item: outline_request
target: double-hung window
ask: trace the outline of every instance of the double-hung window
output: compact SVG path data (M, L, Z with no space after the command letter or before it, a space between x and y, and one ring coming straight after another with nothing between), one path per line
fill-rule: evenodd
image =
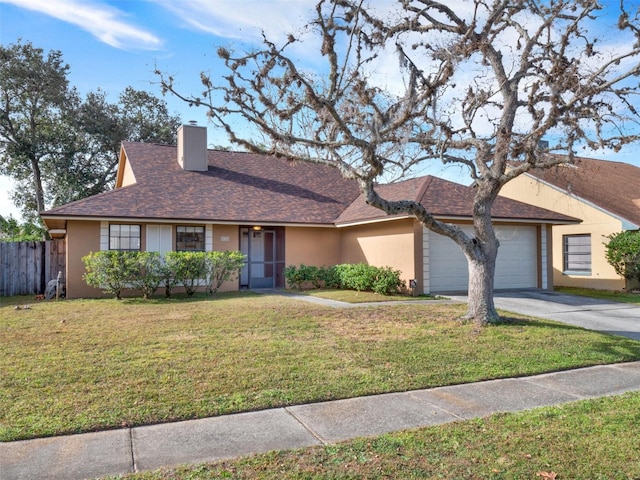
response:
M110 224L109 227L109 250L140 250L141 246L141 233L140 225Z
M203 226L176 226L176 251L205 251L205 230Z
M591 235L587 234L581 234L579 235L563 235L563 268L565 274L579 274L586 275L591 274Z

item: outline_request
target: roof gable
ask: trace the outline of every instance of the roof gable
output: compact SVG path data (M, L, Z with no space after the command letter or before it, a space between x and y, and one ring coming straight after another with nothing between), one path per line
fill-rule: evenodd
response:
M378 186L379 194L389 200L400 200L413 199L420 202L424 206L437 218L471 218L475 193L474 188L431 176L425 176L387 185ZM575 218L504 197L499 197L495 200L492 210L492 218L497 219L508 219L526 221L571 222L578 221ZM390 217L382 211L365 203L364 195L360 195L337 219L336 224L347 224L381 220Z
M531 170L528 174L569 194L593 205L629 223L640 226L640 168L627 163L578 157L574 165L560 166L542 170Z

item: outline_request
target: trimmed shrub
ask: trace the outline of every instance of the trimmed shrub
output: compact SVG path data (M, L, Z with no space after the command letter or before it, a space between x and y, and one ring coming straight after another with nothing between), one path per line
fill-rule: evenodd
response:
M169 297L175 285L183 285L188 296L192 296L199 287L205 287L212 296L224 282L231 279L241 270L246 258L240 251L188 252L168 252L163 256L157 252L123 251L102 251L87 255L83 260L87 271L83 277L89 285L100 288L106 293L114 294L120 300L122 289L129 288L140 291L144 298L149 298L162 284L165 288L165 296Z
M302 290L305 283L308 283L312 281L312 275L313 269L317 269L317 267L308 267L303 264L298 267L292 265L285 267L283 273L286 281L289 286L298 290Z
M288 285L292 288L302 290L303 288L312 286L315 288L337 288L339 283L336 278L332 267L328 268L327 267L307 266L303 264L298 267L292 265L288 266L284 269L284 275Z
M283 271L284 276L287 284L290 288L293 288L298 290L302 290L302 284L303 282L301 270L304 265L301 265L300 268L293 265L285 267Z
M318 275L319 283L326 288L340 288L340 280L337 271L334 267L320 267L318 271Z
M162 258L159 252L136 252L134 260L136 268L130 280L131 287L141 291L143 298L147 299L156 292L163 278L163 263Z
M388 267L377 267L362 263L357 264L342 264L327 268L301 265L297 267L292 265L285 268L284 273L287 282L290 287L300 290L306 285L312 285L316 288L333 288L348 289L360 291L371 291L381 294L388 295L397 293L405 287L405 282L399 278L401 272Z
M136 258L139 252L133 251L101 251L97 252L92 252L88 255L82 258L85 265L86 272L83 277L87 284L100 289L105 293L114 295L119 301L121 298L121 293L123 289L130 287L130 283L138 270L138 264Z
M336 271L340 282L340 288L349 289L359 291L373 291L373 287L376 275L376 267L374 267L364 263L360 263L356 264L342 264L335 266Z
M239 251L213 251L206 253L205 259L206 263L206 275L205 280L207 291L213 296L224 282L232 279L239 273L246 261L246 257Z
M606 245L606 258L608 262L615 269L616 273L627 279L635 279L640 281L640 232L636 231L626 231L606 236L610 240Z
M387 295L395 294L397 293L406 287L405 282L400 279L400 271L387 267L383 267L381 268L377 268L377 272L376 277L373 283L373 291L378 294Z
M192 296L196 292L198 287L203 286L207 273L206 255L205 252L177 252L173 251L165 253L165 261L169 271L172 273L177 284L184 287L187 296Z
M170 297L173 288L177 285L183 286L188 296L193 296L199 287L204 287L213 296L221 285L239 273L247 258L239 251L190 252L167 252L164 257L157 252L117 251L102 251L87 255L83 260L87 271L83 277L87 283L121 299L121 290L128 288L139 290L145 299L150 297L162 284L165 288L165 296ZM289 286L300 290L308 284L316 288L338 288L372 292L387 295L396 293L405 286L400 277L400 272L389 267L377 267L362 263L357 264L343 264L328 268L313 266L289 266L284 269L284 275Z
M178 267L177 258L174 258L171 262L167 262L167 258L163 258L162 263L159 274L160 274L160 285L164 286L165 293L165 297L168 298L170 297L174 287L178 284L178 280L175 274L175 272Z

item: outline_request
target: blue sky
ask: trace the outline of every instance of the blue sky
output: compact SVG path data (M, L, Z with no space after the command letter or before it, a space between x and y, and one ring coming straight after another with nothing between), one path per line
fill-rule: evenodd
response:
M109 93L113 100L129 85L161 96L153 71L155 67L175 76L180 90L188 93L200 91L199 76L203 70L215 73L222 66L216 55L217 46L229 46L237 50L246 49L260 41L262 29L274 40L282 39L289 32L298 30L312 14L316 0L0 0L0 43L7 45L21 39L45 50L60 50L70 67L69 81L83 94L99 88ZM204 109L192 109L177 99L167 96L166 100L172 112L179 114L183 121L195 120L201 125L208 124ZM8 197L11 181L0 176L0 214L18 216ZM313 39L299 43L297 54L312 64L319 48ZM640 159L636 160L637 148L628 148L621 154L615 155L604 152L599 157L640 164ZM227 144L226 137L209 126L209 144ZM444 173L440 167L431 173Z
M156 66L163 71L174 75L181 90L188 93L200 91L199 78L201 70L214 72L222 66L216 55L217 46L228 46L238 49L248 48L259 41L263 28L277 39L302 25L315 4L314 0L15 0L0 0L0 42L5 46L21 39L45 50L61 50L64 59L70 66L69 81L83 94L100 88L108 93L115 102L119 93L129 85L162 96L153 71ZM182 121L196 120L201 125L207 125L205 109L192 109L174 97L165 96L171 111L180 115ZM19 216L8 197L12 185L10 179L0 177L0 214ZM212 144L227 144L226 137L210 127L208 140Z

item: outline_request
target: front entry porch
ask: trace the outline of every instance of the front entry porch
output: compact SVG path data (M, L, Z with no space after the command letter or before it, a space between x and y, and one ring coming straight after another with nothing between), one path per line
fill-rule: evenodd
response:
M281 288L285 286L283 270L285 261L284 248L285 244L284 227L269 227L254 226L250 227L240 227L240 250L247 257L247 261L241 271L240 276L240 288L256 289L267 288Z

